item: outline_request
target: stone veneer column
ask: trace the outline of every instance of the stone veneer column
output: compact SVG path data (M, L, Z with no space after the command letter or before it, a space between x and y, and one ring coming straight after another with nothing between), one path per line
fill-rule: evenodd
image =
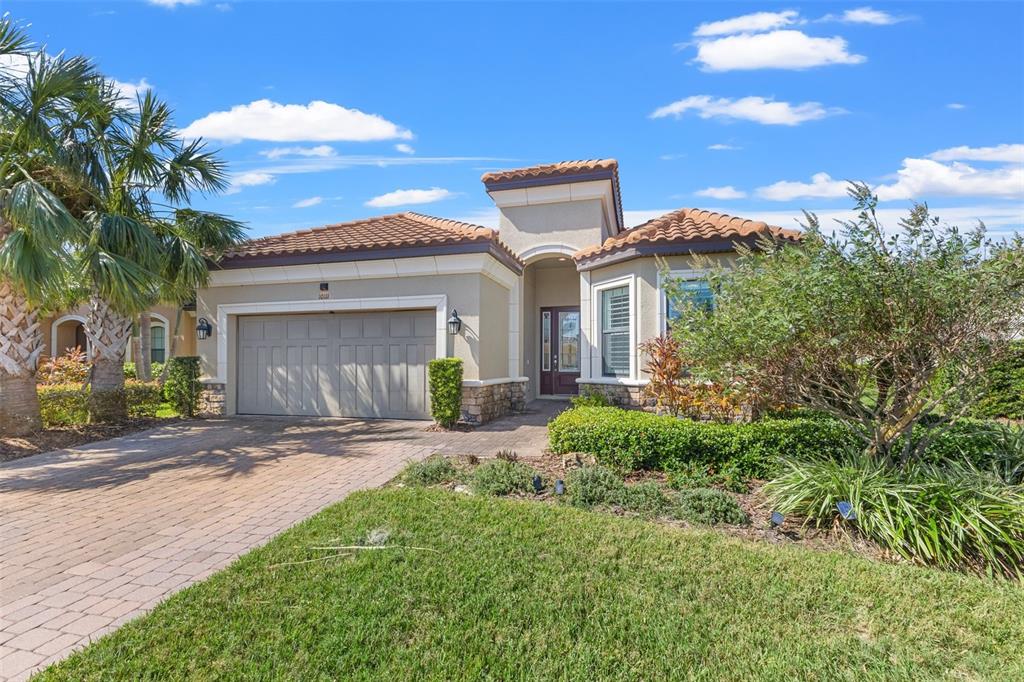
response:
M643 386L630 386L617 384L587 383L579 383L580 393L599 393L605 396L610 404L621 407L646 408L652 405L653 401L645 397Z
M205 383L199 402L199 415L205 417L224 416L226 411L226 385L222 383Z
M482 385L462 385L462 418L465 422L476 425L483 424L505 415L521 412L525 409L525 381L514 381L505 383Z

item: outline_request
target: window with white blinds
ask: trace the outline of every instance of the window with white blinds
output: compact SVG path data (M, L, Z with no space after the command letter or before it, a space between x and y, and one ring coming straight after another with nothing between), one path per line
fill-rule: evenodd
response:
M609 377L628 377L630 372L630 294L628 285L601 291L601 339L602 375Z

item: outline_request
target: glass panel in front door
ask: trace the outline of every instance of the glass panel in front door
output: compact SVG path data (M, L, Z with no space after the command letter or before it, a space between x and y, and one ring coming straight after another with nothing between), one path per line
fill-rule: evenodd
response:
M579 372L580 322L580 311L559 311L558 316L558 337L559 359L558 370L564 372Z
M551 313L545 310L542 314L542 371L551 371Z

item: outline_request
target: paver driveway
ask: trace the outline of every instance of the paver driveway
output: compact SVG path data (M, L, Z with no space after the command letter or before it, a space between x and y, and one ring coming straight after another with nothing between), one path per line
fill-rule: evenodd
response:
M506 446L524 455L537 455L546 443L546 421L560 406L535 402L526 415L504 419L470 432L440 433L425 431L426 422L242 418L179 423L70 450L52 452L0 465L0 679L20 679L158 604L164 597L228 565L233 559L354 490L378 486L393 477L405 462L439 452L491 455Z

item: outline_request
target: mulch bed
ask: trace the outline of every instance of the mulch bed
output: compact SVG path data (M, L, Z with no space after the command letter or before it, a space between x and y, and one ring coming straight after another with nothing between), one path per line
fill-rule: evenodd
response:
M118 424L101 424L59 427L44 429L24 437L0 437L0 462L5 462L51 451L80 446L90 443L126 435L159 425L182 421L178 417L170 418L148 418L132 420Z

